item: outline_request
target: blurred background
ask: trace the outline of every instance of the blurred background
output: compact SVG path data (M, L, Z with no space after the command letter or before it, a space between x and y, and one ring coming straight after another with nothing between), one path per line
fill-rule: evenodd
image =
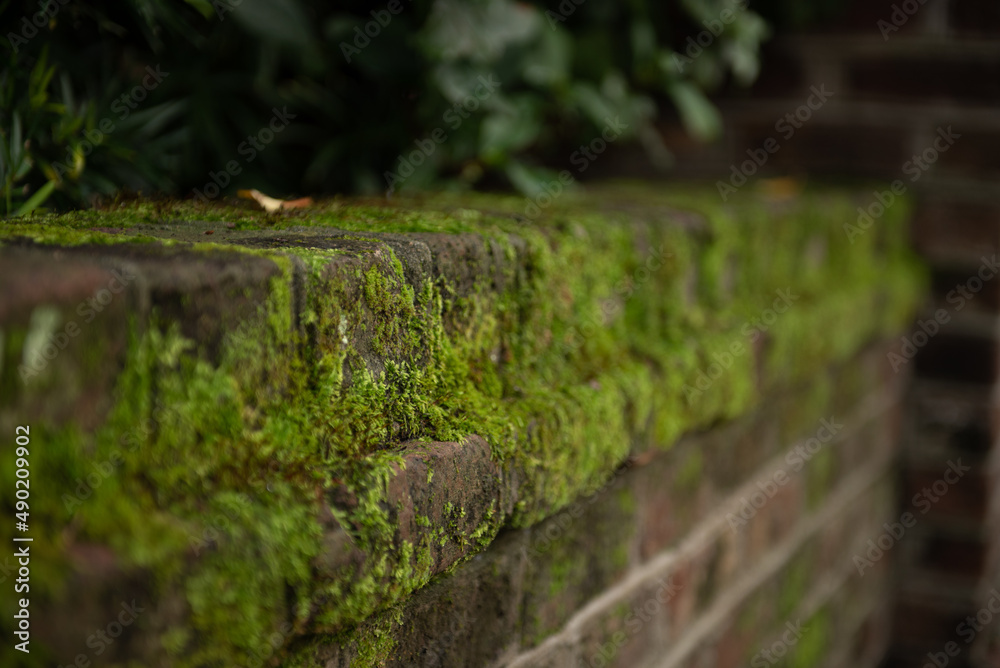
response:
M530 194L580 145L598 136L611 119L620 119L622 142L640 146L648 162L659 168L671 165L671 152L655 125L662 112L678 113L689 136L705 142L721 136L721 117L705 95L729 86L750 84L759 73L759 47L775 26L805 25L830 15L843 3L825 1L806 9L789 0L756 3L691 0L664 3L564 0L545 2L418 0L326 3L301 0L130 1L108 10L102 3L10 0L2 4L6 57L0 96L4 144L0 149L0 171L10 214L41 191L46 197L36 205L57 208L84 206L129 190L189 196L234 159L241 169L224 189L256 188L277 194L375 193L387 190L388 174L406 174L397 188L515 188ZM421 158L408 159L437 129L447 137ZM275 111L288 111L288 125L269 138L266 131Z
M214 198L252 187L279 197L348 193L371 195L431 189L516 190L531 198L553 186L610 177L709 179L723 198L738 197L743 185L788 195L813 180L875 183L853 226L903 192L913 201L913 243L932 269L933 289L925 307L930 314L1000 246L1000 6L995 0L755 0L751 3L713 0L555 0L540 2L431 0L324 3L305 0L130 0L114 9L78 0L0 2L6 59L0 82L0 178L6 215L101 205L135 193ZM935 508L894 555L898 594L892 618L881 632L890 639L887 666L922 666L928 651L942 647L1000 576L1000 546L990 505L993 388L997 378L996 319L1000 295L993 280L916 357L905 416L899 495L901 508L955 456L975 468L971 478ZM995 643L977 665L1000 665Z

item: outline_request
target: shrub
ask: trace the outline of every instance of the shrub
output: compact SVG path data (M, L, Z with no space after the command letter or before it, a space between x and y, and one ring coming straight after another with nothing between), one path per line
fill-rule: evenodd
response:
M0 93L0 168L8 216L44 205L59 208L83 205L125 191L161 192L187 196L213 182L223 192L235 187L256 188L279 195L308 192L374 193L428 187L515 187L530 195L552 176L543 165L565 162L568 148L593 139L617 118L624 138L638 140L657 164L670 158L652 124L660 106L673 105L691 133L706 140L718 134L720 120L704 94L731 78L746 84L756 76L758 46L768 33L764 21L741 0L680 0L671 4L645 0L552 0L530 3L507 0L390 0L375 4L349 0L334 6L314 0L130 0L114 14L85 1L39 0L12 3L4 10L8 56Z

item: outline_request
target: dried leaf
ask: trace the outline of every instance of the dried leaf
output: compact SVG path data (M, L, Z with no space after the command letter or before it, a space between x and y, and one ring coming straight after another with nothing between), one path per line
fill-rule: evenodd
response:
M237 195L242 198L255 200L263 209L270 213L283 209L302 208L310 206L313 202L311 198L307 197L289 201L282 200L268 196L255 189L249 190L239 190Z

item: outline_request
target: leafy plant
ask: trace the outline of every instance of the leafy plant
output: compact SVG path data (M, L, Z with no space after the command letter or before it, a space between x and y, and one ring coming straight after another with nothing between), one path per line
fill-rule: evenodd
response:
M548 0L532 3L509 0L388 0L382 5L350 0L332 6L317 0L128 1L112 14L92 2L55 3L41 18L37 1L5 2L2 10L15 19L7 62L0 79L0 157L7 214L22 214L46 206L79 206L129 190L186 195L255 188L280 196L309 192L379 192L431 187L514 187L531 195L581 142L590 142L615 118L624 129L622 137L639 141L658 165L670 160L653 123L662 107L674 106L692 135L709 140L719 132L719 118L705 93L731 79L745 84L757 76L757 48L768 32L763 19L736 0L629 0ZM289 120L278 131L269 124L276 113ZM686 51L689 38L702 40L696 56Z

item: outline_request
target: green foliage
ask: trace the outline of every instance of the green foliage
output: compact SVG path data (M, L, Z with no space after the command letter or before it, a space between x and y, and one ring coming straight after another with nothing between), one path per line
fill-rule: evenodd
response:
M401 0L375 5L352 0L335 6L313 0L189 0L185 3L128 2L114 12L84 1L58 5L52 14L40 15L38 2L27 0L7 4L9 48L0 93L0 164L7 214L23 214L47 204L63 209L134 190L213 196L217 183L226 194L241 186L280 195L307 192L383 192L390 184L399 188L513 186L530 195L581 143L589 143L616 117L626 126L622 139L639 140L657 164L670 159L651 123L662 105L674 105L692 134L707 140L719 133L719 118L704 93L732 78L746 84L758 73L757 48L768 32L762 18L733 0L687 0L663 4L647 0L620 3L613 0L515 2L511 0ZM288 125L273 133L268 124L276 113L288 115ZM689 38L701 35L709 46L688 51Z

